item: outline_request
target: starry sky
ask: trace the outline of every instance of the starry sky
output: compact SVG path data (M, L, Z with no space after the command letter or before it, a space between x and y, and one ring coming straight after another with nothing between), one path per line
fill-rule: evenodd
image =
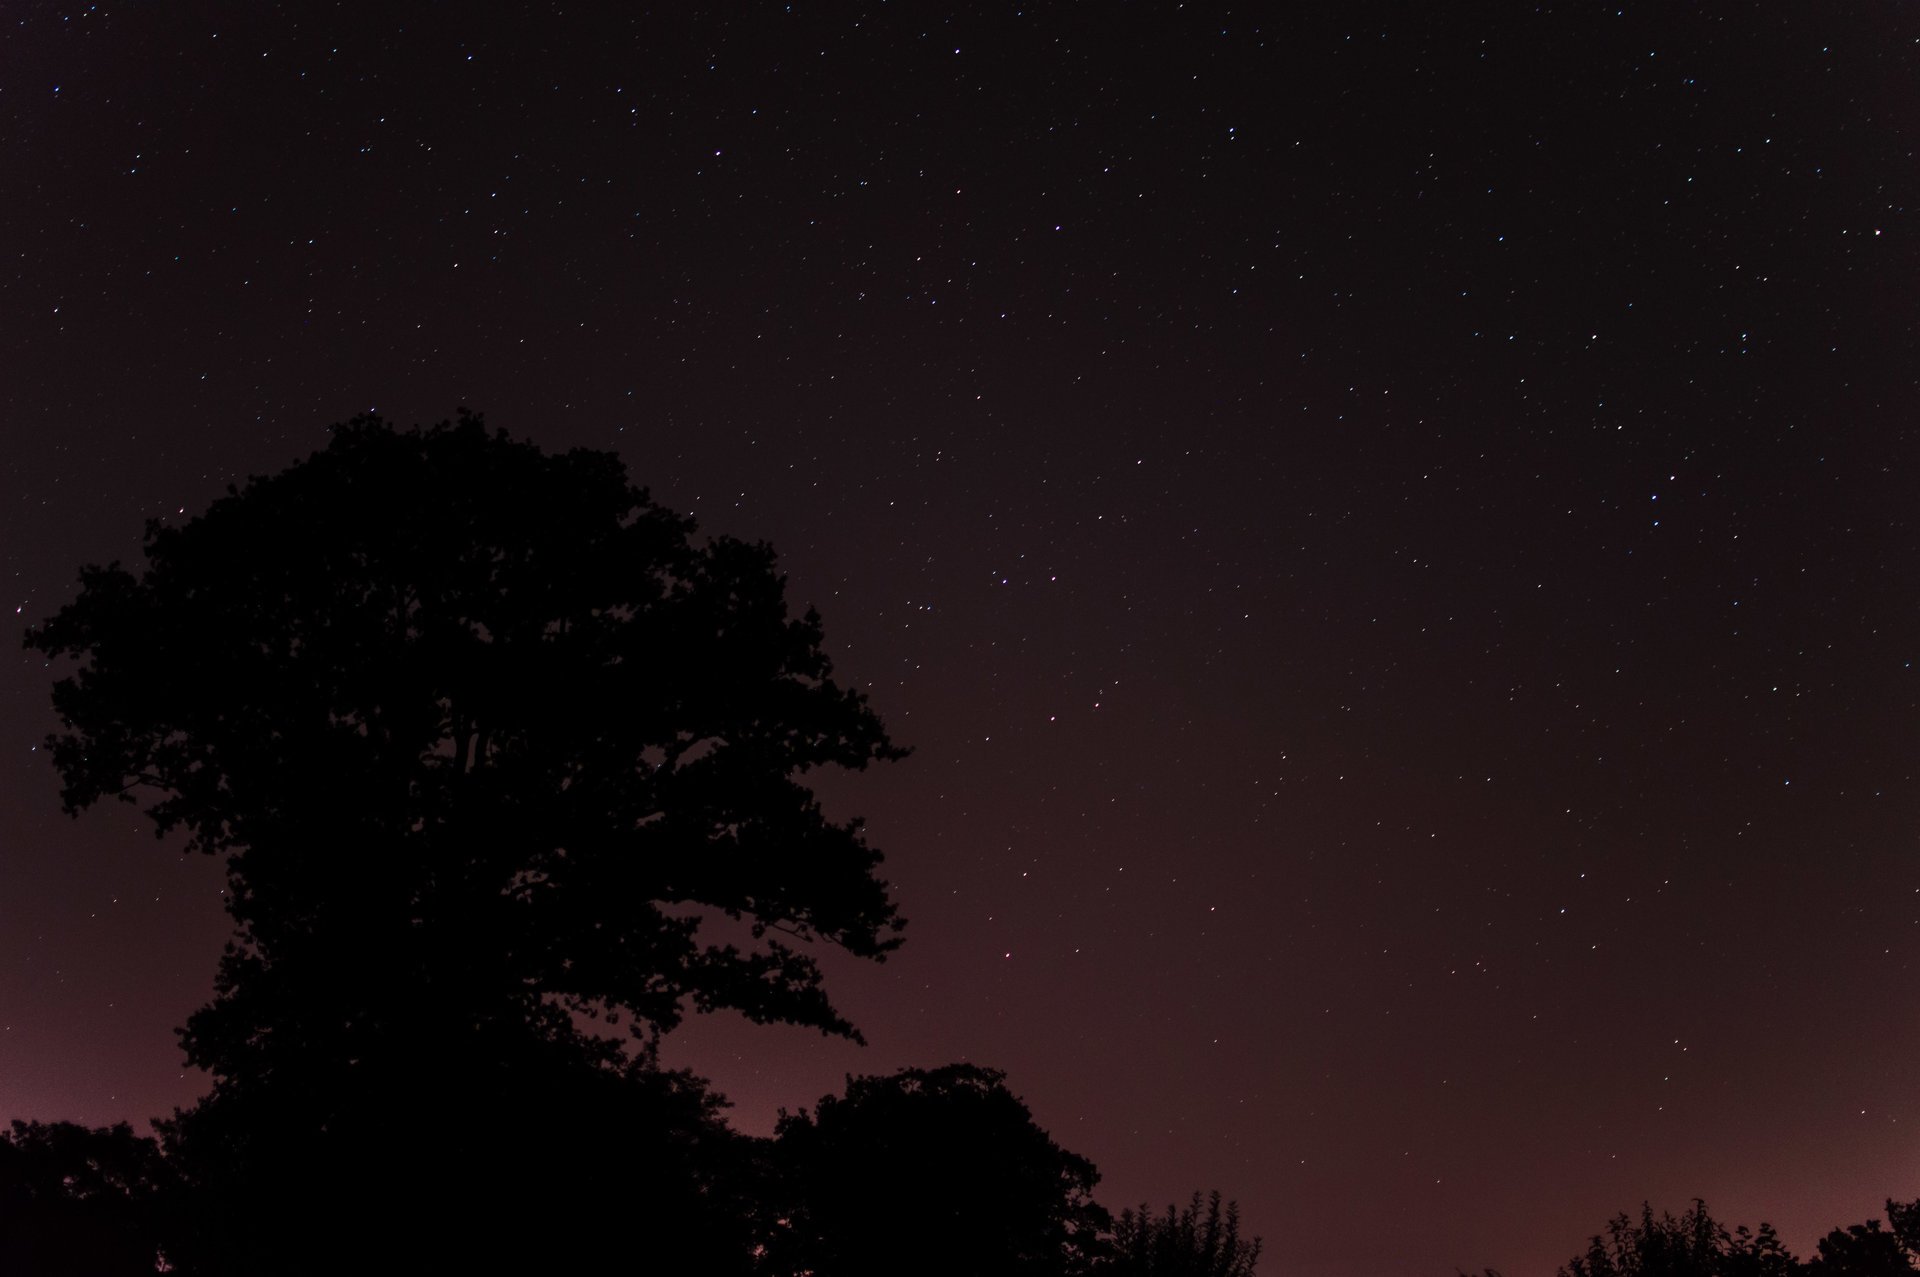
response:
M819 606L841 674L866 688L911 760L823 786L834 811L866 813L911 930L885 966L830 960L832 987L870 1046L715 1017L669 1038L667 1059L713 1077L749 1131L863 1073L964 1059L1000 1066L1057 1140L1099 1164L1109 1206L1219 1186L1269 1241L1264 1270L1303 1277L1551 1271L1617 1210L1703 1198L1724 1219L1776 1221L1793 1247L1920 1191L1920 875L1916 168L1920 11L1896 3L1181 6L1173 3L580 5L22 4L0 37L0 574L21 625L70 598L80 562L137 558L143 519L192 515L234 482L325 446L327 425L371 408L405 424L471 408L543 446L617 449L660 502L780 549L794 599ZM20 651L0 690L0 1116L136 1121L199 1095L170 1032L206 996L225 927L219 867L158 845L132 807L64 818L44 752L51 670Z

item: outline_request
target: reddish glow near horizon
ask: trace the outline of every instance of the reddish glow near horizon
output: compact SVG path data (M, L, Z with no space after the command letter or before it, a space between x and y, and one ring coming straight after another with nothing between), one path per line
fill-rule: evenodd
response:
M695 1020L666 1055L715 1079L751 1130L865 1072L967 1059L1000 1067L1059 1143L1096 1161L1111 1207L1214 1187L1239 1200L1274 1274L1549 1272L1617 1211L1705 1200L1727 1222L1775 1221L1793 1248L1920 1192L1909 1063L1920 1051L1915 531L1913 170L1904 138L1920 17L1812 12L1790 27L1721 23L1655 6L1507 15L1345 6L1212 20L1183 9L809 11L501 16L478 12L188 15L156 8L21 15L6 47L17 129L0 239L11 246L1 551L16 616L33 621L69 598L81 562L137 559L143 518L189 516L245 475L277 470L369 403L401 423L472 407L547 448L616 448L660 502L781 550L795 600L820 607L831 651L915 756L822 786L835 811L864 813L911 929L886 965L828 959L831 988L870 1046L727 1020ZM0 1116L138 1119L193 1097L171 1030L204 997L224 932L218 865L179 861L124 807L65 821L43 752L49 671L22 657L0 695L14 766L0 799Z

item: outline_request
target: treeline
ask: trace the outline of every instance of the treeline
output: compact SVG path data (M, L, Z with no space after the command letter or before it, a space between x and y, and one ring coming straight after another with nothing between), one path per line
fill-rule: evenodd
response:
M404 432L369 417L336 428L329 447L275 476L250 480L183 525L149 524L142 568L84 567L75 599L25 635L26 647L67 666L52 695L61 728L46 741L70 813L109 800L141 803L159 832L225 861L233 929L208 1002L181 1029L187 1062L210 1076L209 1094L141 1138L129 1129L22 1124L0 1143L0 1273L100 1276L165 1268L202 1277L367 1273L650 1273L709 1276L1247 1277L1259 1250L1218 1197L1113 1217L1093 1199L1094 1165L1052 1142L997 1072L965 1064L858 1079L758 1140L734 1132L702 1079L657 1068L657 1043L691 1011L719 1011L861 1039L830 999L814 953L822 946L879 962L900 946L904 924L859 820L831 818L808 786L819 768L859 769L905 757L859 690L837 683L816 614L791 612L771 548L712 535L649 500L609 452L549 453L462 419Z
M1920 1271L1920 1202L1886 1201L1888 1228L1879 1219L1832 1230L1817 1242L1814 1254L1803 1261L1784 1247L1772 1226L1763 1222L1756 1231L1743 1225L1730 1230L1714 1219L1698 1198L1682 1215L1656 1214L1644 1205L1637 1221L1622 1213L1611 1221L1603 1233L1593 1236L1586 1251L1559 1269L1559 1277L1895 1277Z
M1054 1144L997 1072L965 1064L856 1079L759 1140L734 1132L702 1079L657 1068L657 1044L688 1012L721 1010L861 1040L831 1000L814 953L823 946L878 962L900 947L904 923L859 819L833 819L808 787L812 773L904 759L862 692L836 681L815 613L792 614L771 548L697 533L692 521L655 505L608 452L550 453L461 419L405 432L369 417L337 427L329 447L275 476L251 480L184 525L149 524L142 568L84 567L75 599L24 636L27 648L66 668L52 695L60 727L45 743L72 814L107 800L142 804L158 832L225 862L232 929L209 1002L180 1031L187 1062L210 1077L207 1097L140 1136L130 1129L18 1122L0 1141L0 1275L102 1277L163 1269L196 1277L298 1277L353 1273L642 1273L742 1277L1251 1277L1261 1248L1218 1195L1113 1216L1094 1199L1093 1163ZM1725 1234L1698 1208L1677 1220L1617 1221L1566 1277L1911 1272L1913 1213L1830 1236L1803 1266L1769 1232Z
M625 1104L546 1131L500 1129L495 1114L471 1113L465 1137L444 1131L429 1145L416 1127L374 1133L354 1150L309 1148L310 1161L249 1183L234 1182L224 1147L209 1156L186 1121L163 1123L159 1140L128 1128L17 1122L0 1140L0 1272L13 1277L109 1277L153 1273L575 1272L599 1264L611 1271L783 1277L875 1277L906 1272L965 1277L1252 1277L1261 1242L1241 1237L1237 1207L1215 1193L1157 1213L1142 1207L1112 1215L1093 1199L1094 1165L1052 1142L997 1072L967 1064L850 1079L845 1092L782 1118L772 1139L744 1137L720 1122L710 1094L689 1074L635 1073L624 1080Z
M904 1272L949 1277L1254 1277L1261 1241L1241 1237L1237 1207L1216 1192L1156 1213L1143 1206L1112 1215L1089 1195L1098 1177L1089 1161L1055 1145L995 1071L966 1064L849 1080L846 1092L781 1120L774 1138L743 1137L718 1121L712 1099L690 1075L657 1073L644 1082L651 1125L576 1129L547 1144L549 1191L537 1191L522 1167L445 1160L472 1149L422 1149L408 1130L364 1152L375 1163L330 1168L331 1184L311 1172L237 1191L173 1141L179 1125L162 1123L163 1139L138 1136L125 1124L104 1128L16 1121L0 1139L0 1272L16 1277L445 1271L568 1272L589 1257L615 1271L783 1277L876 1277ZM1805 1260L1788 1251L1772 1226L1727 1228L1698 1199L1682 1214L1620 1214L1558 1271L1558 1277L1899 1277L1920 1272L1920 1202L1886 1202L1887 1217L1829 1231ZM488 1194L483 1181L504 1174L511 1194ZM506 1133L504 1144L522 1155L523 1142Z

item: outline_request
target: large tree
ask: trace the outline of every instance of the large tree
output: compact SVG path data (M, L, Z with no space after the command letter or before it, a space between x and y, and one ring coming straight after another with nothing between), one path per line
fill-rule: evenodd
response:
M369 417L335 428L330 446L273 477L253 479L181 526L149 525L143 568L86 567L77 598L26 637L28 647L78 663L53 693L63 729L49 740L72 812L111 797L144 803L161 834L178 830L190 850L225 856L235 934L219 966L215 997L182 1030L189 1060L215 1075L213 1095L167 1128L198 1183L256 1195L283 1178L304 1196L341 1190L402 1140L422 1162L417 1181L481 1182L584 1147L482 1129L576 1079L583 1094L627 1078L635 1129L714 1130L698 1088L647 1086L650 1042L692 1006L859 1036L826 996L809 941L878 960L898 944L901 923L858 822L829 819L810 790L808 772L902 756L860 694L834 681L816 614L791 615L769 547L697 534L692 522L652 503L609 452L545 453L467 417L405 432ZM591 1025L624 1021L641 1049Z

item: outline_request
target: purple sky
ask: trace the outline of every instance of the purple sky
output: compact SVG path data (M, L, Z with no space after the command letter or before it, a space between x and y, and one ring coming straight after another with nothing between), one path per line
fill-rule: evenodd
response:
M1549 1272L1616 1211L1704 1198L1723 1219L1777 1222L1793 1247L1920 1191L1920 984L1916 306L1920 14L1893 4L1673 12L1676 6L1323 5L1286 15L1143 4L770 6L541 9L504 21L471 6L68 6L26 2L0 42L0 438L5 440L0 566L22 625L68 599L82 561L137 558L143 519L196 513L233 482L324 446L327 425L373 407L401 422L446 418L461 403L543 446L615 448L661 502L780 549L795 599L821 608L831 649L915 757L824 788L836 811L866 813L911 930L888 964L828 963L866 1049L723 1018L689 1024L667 1055L714 1078L752 1131L859 1073L964 1059L1000 1066L1058 1141L1098 1163L1111 1207L1215 1186L1239 1200L1276 1276ZM206 996L225 927L217 865L179 860L129 807L64 819L44 754L51 671L19 652L0 693L0 1116L141 1119L198 1095L170 1032Z

